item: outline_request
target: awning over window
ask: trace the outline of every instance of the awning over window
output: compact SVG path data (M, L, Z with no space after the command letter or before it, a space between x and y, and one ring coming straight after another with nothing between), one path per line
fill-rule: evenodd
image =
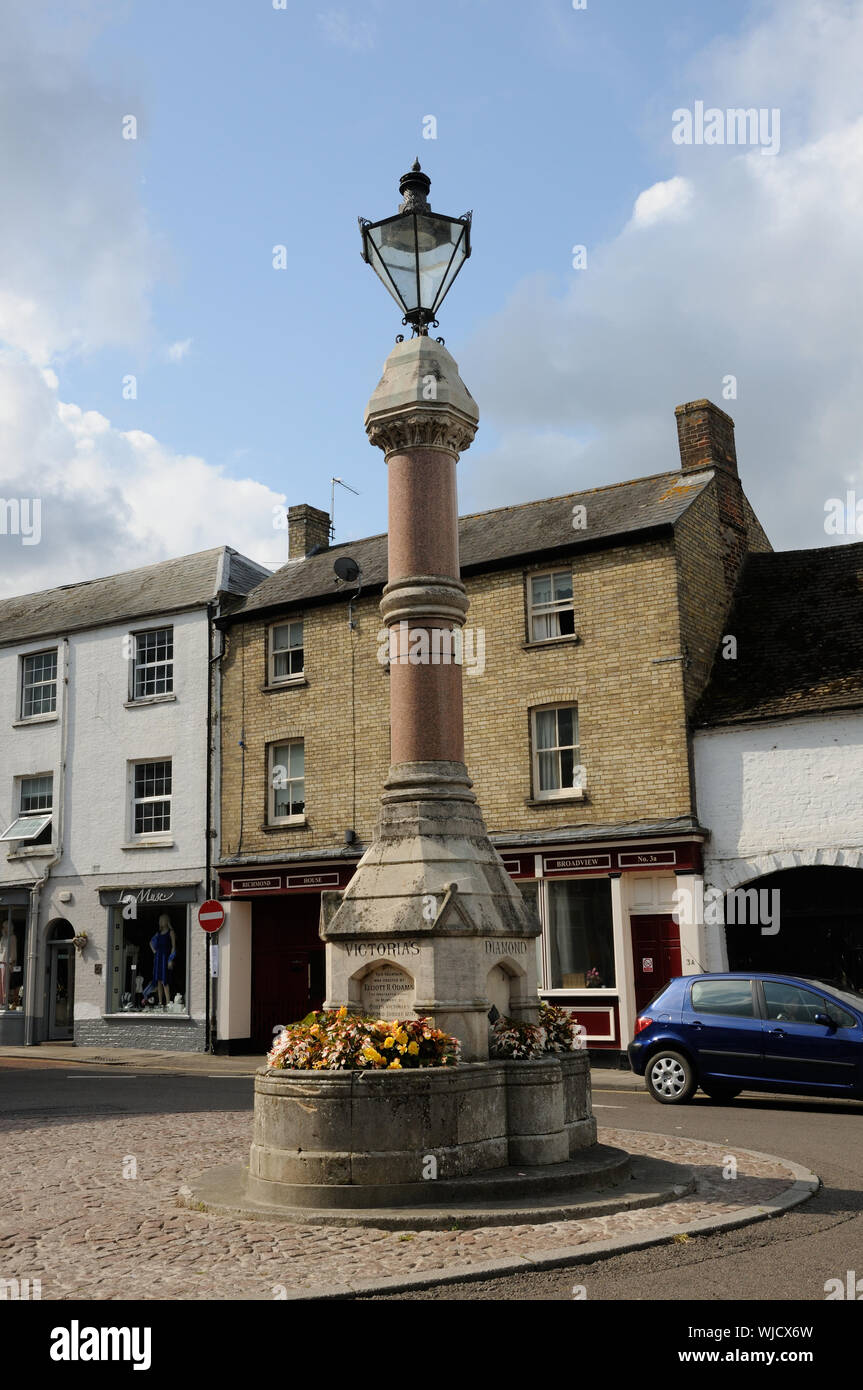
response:
M21 841L29 841L35 839L51 824L52 818L51 813L42 813L35 815L25 815L18 818L0 835L0 841L16 840Z

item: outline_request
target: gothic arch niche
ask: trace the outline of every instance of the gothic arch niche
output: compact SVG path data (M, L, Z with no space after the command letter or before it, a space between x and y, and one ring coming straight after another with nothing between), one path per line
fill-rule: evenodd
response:
M505 957L496 960L487 972L486 989L489 1005L496 1007L499 1013L506 1017L519 1018L528 999L527 976L525 969L511 958Z
M783 869L753 878L725 895L725 927L729 970L762 970L817 978L863 993L863 869L817 865ZM743 901L742 893L757 890L760 921L750 921L755 901L750 895L750 909L744 922L737 921Z

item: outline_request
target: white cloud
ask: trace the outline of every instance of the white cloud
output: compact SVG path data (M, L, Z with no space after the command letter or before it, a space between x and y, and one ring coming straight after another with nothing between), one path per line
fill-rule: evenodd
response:
M678 467L673 407L687 400L709 396L736 418L741 478L776 546L824 545L824 501L855 484L863 496L863 363L858 344L863 294L863 108L858 74L863 68L863 3L774 0L742 37L712 44L684 76L685 91L669 93L667 122L657 124L657 160L680 171L641 192L630 221L607 244L590 249L588 270L575 271L565 294L535 275L518 287L505 307L459 355L467 382L498 442L483 453L483 431L461 467L472 506L492 493L504 503ZM670 111L695 97L716 105L782 106L782 153L765 160L756 149L672 146ZM737 377L737 399L723 398L723 382ZM542 460L542 488L536 484L535 459Z
M42 538L39 546L24 545L18 535L0 535L0 594L6 596L115 572L227 543L262 563L282 563L286 557L285 532L273 530L273 508L285 502L284 496L251 479L234 479L196 456L175 454L146 432L117 430L103 414L60 401L49 375L17 355L0 354L0 457L4 458L3 498L41 498Z
M286 534L273 530L273 509L284 497L249 479L234 479L199 457L178 454L145 432L118 430L103 414L60 399L57 369L65 357L119 344L145 351L150 336L149 295L165 260L141 208L136 142L122 139L122 117L134 112L145 129L143 104L125 89L121 95L95 82L88 67L88 46L110 11L91 0L58 8L46 0L4 0L4 77L0 92L0 174L6 214L0 221L0 498L41 500L41 542L29 546L5 524L0 531L0 593L7 596L122 570L226 543L265 563L285 560ZM191 337L168 346L167 359L179 363L190 350Z
M94 80L86 65L86 46L99 22L99 7L70 5L60 14L43 0L5 0L3 11L3 80L0 89L0 176L6 213L0 221L0 342L25 351L35 362L46 363L57 353L139 341L149 329L148 295L165 256L147 223L138 194L137 143L122 138L122 118L133 106L141 118L143 103L125 88L121 94Z
M692 182L682 177L678 176L668 180L656 183L641 193L634 204L632 222L640 226L649 226L662 221L677 220L684 216L691 205L693 194Z

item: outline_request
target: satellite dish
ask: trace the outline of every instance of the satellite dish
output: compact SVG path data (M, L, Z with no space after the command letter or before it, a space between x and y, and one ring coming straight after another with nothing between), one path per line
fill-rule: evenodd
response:
M348 556L339 556L334 562L334 571L337 577L344 582L349 583L354 583L360 577L360 569L355 560Z

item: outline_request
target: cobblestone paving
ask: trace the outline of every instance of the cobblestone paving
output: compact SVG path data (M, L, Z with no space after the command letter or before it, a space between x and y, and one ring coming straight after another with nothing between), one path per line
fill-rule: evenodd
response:
M157 1116L104 1115L81 1120L54 1114L0 1117L0 1278L41 1278L43 1299L274 1299L284 1291L319 1291L365 1279L403 1277L495 1259L512 1259L621 1235L682 1224L760 1204L787 1188L792 1180L783 1165L740 1156L737 1181L723 1180L722 1167L729 1149L685 1139L612 1129L600 1130L601 1142L697 1167L698 1190L685 1199L656 1208L590 1219L459 1231L391 1231L235 1220L176 1208L174 1199L181 1183L205 1167L247 1159L252 1117L231 1111Z

